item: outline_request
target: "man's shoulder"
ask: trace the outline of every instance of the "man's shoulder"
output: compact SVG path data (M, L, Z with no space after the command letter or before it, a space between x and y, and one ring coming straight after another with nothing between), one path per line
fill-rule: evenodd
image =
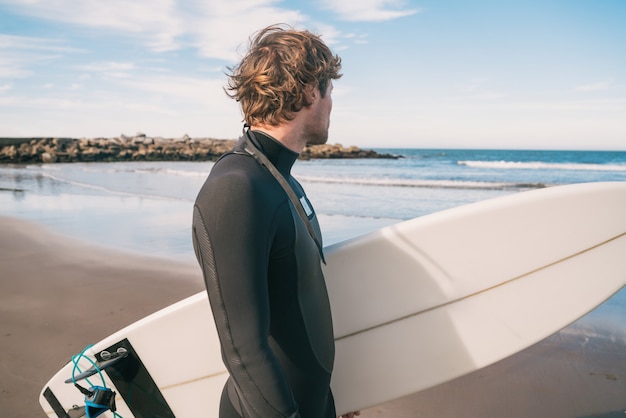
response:
M216 164L196 197L195 206L206 219L224 220L231 217L240 218L254 219L260 223L269 222L275 217L279 208L286 204L288 199L281 187L269 173L252 158L244 156L230 155L225 157Z
M252 157L243 153L229 153L216 162L200 192L199 196L219 196L223 199L230 200L235 199L254 200L258 204L275 204L277 199L281 200L286 197L281 187L271 174Z
M260 180L264 177L263 168L255 161L253 157L243 151L235 151L222 156L215 164L212 169L207 180L209 182L226 182L230 181L238 183L253 183Z

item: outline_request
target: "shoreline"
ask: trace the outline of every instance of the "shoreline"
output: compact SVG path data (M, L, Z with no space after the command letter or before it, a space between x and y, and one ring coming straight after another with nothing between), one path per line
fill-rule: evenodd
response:
M58 234L34 222L0 215L0 353L0 411L13 418L45 417L38 403L39 394L45 384L75 353L131 323L162 308L204 289L201 273L195 262L182 262L103 248ZM495 364L433 388L364 410L362 418L477 417L505 416L511 418L544 417L548 418L598 416L605 418L623 416L626 406L626 344L577 332L560 332L531 347Z

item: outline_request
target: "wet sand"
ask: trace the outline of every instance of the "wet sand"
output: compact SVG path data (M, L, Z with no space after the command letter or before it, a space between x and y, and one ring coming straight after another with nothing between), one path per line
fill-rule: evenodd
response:
M39 393L47 380L67 362L72 354L146 315L203 289L200 271L195 265L102 249L54 234L39 225L0 216L0 416L15 418L45 417L38 403ZM602 339L585 340L584 336L571 333L559 333L533 347L487 368L431 389L362 412L363 418L470 417L604 417L624 417L626 409L626 345Z
M621 344L598 342L593 346L581 336L565 335L559 333L533 346L496 364L433 388L368 410L361 416L368 418L380 417L407 418L430 417L442 418L475 417L541 418L564 418L585 417L614 418L626 416L626 347Z

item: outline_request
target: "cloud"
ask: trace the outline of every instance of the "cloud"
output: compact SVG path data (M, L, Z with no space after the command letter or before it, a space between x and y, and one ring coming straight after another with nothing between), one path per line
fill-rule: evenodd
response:
M120 81L127 89L138 90L148 94L155 94L166 99L176 99L191 102L198 104L206 104L214 100L216 95L224 101L229 100L223 90L224 80L214 80L204 77L200 78L180 76L142 75L143 76L130 80L122 80Z
M18 62L16 62L7 56L3 57L4 62L0 63L0 79L8 79L23 78L27 77L32 74L32 71L25 69L25 67Z
M296 11L274 6L275 0L244 0L235 2L231 0L212 0L214 1L200 3L195 13L186 22L187 28L193 39L194 45L203 57L223 59L232 62L237 61L247 48L247 41L252 33L269 25L279 23L284 23L294 26L298 26L308 21L307 17Z
M28 77L33 74L32 68L37 66L44 62L57 59L69 53L84 52L80 49L65 45L62 40L1 34L0 35L0 54L3 58L0 62L0 78L23 78Z
M350 33L345 35L345 38L350 40L356 44L361 44L361 45L369 43L368 42L368 35L366 34L360 34Z
M92 73L98 73L108 77L117 78L125 78L130 77L131 73L135 68L135 64L128 62L104 62L100 63L95 63L83 65L77 67L78 70L84 71Z
M207 135L230 137L238 132L241 118L237 103L226 96L223 90L224 80L197 76L172 76L167 74L144 72L139 68L127 78L111 78L103 80L99 77L93 77L85 83L76 83L54 86L54 90L19 91L14 88L0 95L0 136L9 132L19 132L23 135L56 135L81 136L114 135L123 132L149 131L156 135L175 136L185 133L196 136ZM26 123L37 114L36 122Z
M493 91L485 91L475 96L475 99L488 101L501 99L507 97L507 95L505 94Z
M281 0L218 0L204 1L160 0L106 0L0 0L16 13L39 19L88 28L109 31L108 37L112 34L133 39L153 52L177 51L194 48L201 57L236 63L246 51L248 40L252 33L272 24L284 23L300 29L304 27L322 35L326 43L337 51L344 49L351 43L362 44L367 42L366 35L343 34L335 27L324 22L315 20L295 8L283 7ZM365 0L358 2L340 2L325 0L325 6L346 20L363 21L383 21L413 14L419 11L405 8L404 0ZM62 52L77 52L58 41L30 40L24 43L18 37L4 38L0 43L12 43L17 47Z
M323 7L332 11L341 19L349 21L385 21L413 15L421 11L418 9L405 8L406 1L400 0L368 0L350 1L322 0L321 3Z
M0 50L17 50L42 51L60 53L69 53L84 52L84 50L66 45L64 44L62 40L45 38L20 36L16 35L0 34Z
M468 94L471 98L479 100L489 101L501 99L507 97L507 95L499 92L493 91L484 85L488 83L486 79L474 79L469 82L463 89L464 92Z
M83 0L79 1L71 0L4 0L7 4L12 5L15 10L24 15L42 19L72 24L80 26L104 28L123 32L137 36L143 36L143 40L154 50L169 50L177 48L176 39L184 30L183 22L176 13L174 0L145 0L129 2L125 0Z
M297 27L310 23L309 18L297 10L279 7L280 0L215 0L199 2L191 2L171 0L137 0L130 2L126 0L31 0L3 0L17 12L27 16L85 27L109 29L113 32L136 39L152 50L159 52L177 50L191 47L197 49L201 56L234 62L239 59L237 50L245 49L247 40L251 33L271 24L284 23Z
M62 98L56 97L47 97L19 95L0 97L0 106L6 106L0 113L3 115L15 111L19 108L26 109L30 111L35 110L39 112L53 111L78 110L83 110L93 103L92 101ZM25 113L26 116L32 118L32 115Z
M607 81L603 81L584 85L579 86L575 88L576 91L585 92L589 92L606 90L610 87L611 87L613 80L605 80Z

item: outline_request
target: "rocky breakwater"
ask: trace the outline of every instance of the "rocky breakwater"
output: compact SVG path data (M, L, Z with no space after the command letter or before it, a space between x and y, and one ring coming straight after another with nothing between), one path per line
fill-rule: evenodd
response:
M191 138L187 136L176 138L149 137L144 134L138 134L132 137L124 136L113 138L0 138L0 163L19 163L92 162L134 161L206 161L215 160L232 148L236 141L207 138ZM372 150L364 150L357 147L346 148L338 144L336 145L320 145L307 147L301 154L300 159L333 158L398 158L389 154L379 154Z

